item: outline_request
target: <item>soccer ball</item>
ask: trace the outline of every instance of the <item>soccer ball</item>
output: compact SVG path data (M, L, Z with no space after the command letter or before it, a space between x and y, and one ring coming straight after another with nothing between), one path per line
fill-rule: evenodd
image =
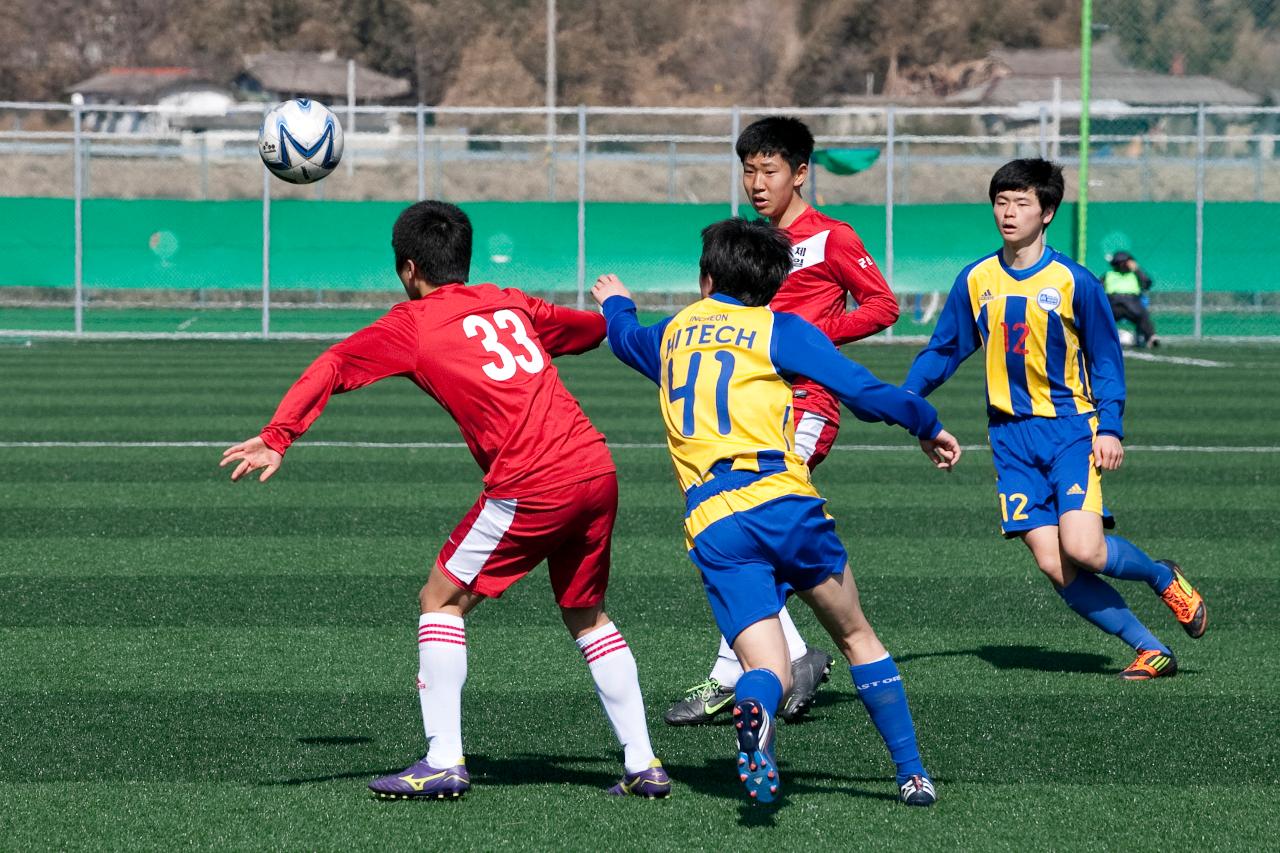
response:
M1136 338L1135 333L1127 329L1119 329L1118 334L1119 340L1122 346L1133 346L1136 342Z
M290 183L303 184L317 181L328 175L339 163L343 150L343 134L339 121L329 109L317 101L300 98L286 101L276 106L266 114L259 135L259 152L266 167L276 176Z

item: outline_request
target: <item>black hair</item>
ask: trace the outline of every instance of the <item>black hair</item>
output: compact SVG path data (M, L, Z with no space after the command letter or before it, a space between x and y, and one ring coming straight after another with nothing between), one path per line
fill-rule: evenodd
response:
M745 162L748 158L759 154L781 156L789 165L794 173L803 164L807 164L812 156L815 143L809 128L800 120L783 116L772 116L756 121L743 130L736 142L735 149L740 161Z
M1058 211L1064 194L1064 182L1061 167L1053 162L1039 158L1026 158L1011 161L1000 167L992 177L989 189L989 198L993 204L998 193L1006 191L1034 191L1043 211Z
M700 263L701 274L711 280L714 292L737 299L747 306L761 306L769 304L791 269L790 241L786 234L765 220L748 221L742 218L731 218L711 224L702 230L703 248Z
M1127 264L1133 259L1131 254L1126 251L1122 250L1116 252L1110 257L1109 262L1113 268L1124 271L1128 270Z
M465 213L455 205L439 201L421 201L404 209L393 225L391 242L397 271L402 269L406 261L413 260L421 276L433 285L466 282L469 276L473 234L471 222Z

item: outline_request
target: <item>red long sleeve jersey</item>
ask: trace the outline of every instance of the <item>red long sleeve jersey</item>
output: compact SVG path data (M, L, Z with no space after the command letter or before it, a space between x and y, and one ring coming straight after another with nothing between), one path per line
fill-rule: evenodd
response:
M792 270L769 305L773 310L796 314L817 326L838 346L867 337L894 324L899 313L897 300L853 228L810 207L784 230L792 241ZM835 423L839 421L839 405L835 397L815 382L801 380L794 385L796 411L809 411ZM845 311L845 292L850 294L859 306L853 311Z
M550 357L587 351L599 345L605 335L605 321L599 314L554 306L513 289L501 289L491 284L443 286L423 298L398 304L376 322L329 349L313 362L287 393L261 437L269 447L281 453L317 419L332 394L353 390L390 376L405 376L439 402L457 423L468 448L484 472L485 493L500 499L533 495L615 470L603 435L596 430L561 381Z

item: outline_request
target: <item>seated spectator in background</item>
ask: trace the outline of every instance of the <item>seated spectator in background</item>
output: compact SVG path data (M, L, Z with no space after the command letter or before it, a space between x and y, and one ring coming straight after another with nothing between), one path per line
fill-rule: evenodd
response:
M1109 258L1111 268L1100 277L1116 321L1127 320L1136 326L1135 346L1157 347L1159 343L1144 294L1154 285L1151 277L1141 269L1132 255L1125 251L1118 251Z

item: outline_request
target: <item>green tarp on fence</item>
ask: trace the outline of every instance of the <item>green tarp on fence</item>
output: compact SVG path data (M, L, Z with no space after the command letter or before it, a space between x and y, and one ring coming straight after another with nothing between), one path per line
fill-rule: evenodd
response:
M258 201L176 201L86 199L83 204L84 283L91 288L256 288L261 286L262 207ZM271 207L271 284L278 289L365 290L398 286L391 274L390 226L403 204L396 202L277 201ZM601 272L617 272L634 290L691 291L696 285L700 228L727 214L727 205L679 205L595 202L588 204L586 241L588 285ZM472 278L539 291L573 291L577 282L577 208L575 203L479 202L462 204L474 221L476 232ZM961 266L999 245L987 205L895 205L894 286L903 292L947 289ZM1194 285L1194 204L1184 202L1109 202L1090 205L1089 267L1096 272L1105 267L1104 254L1122 248L1135 253L1165 291L1190 291ZM1 286L70 287L73 281L73 202L67 199L0 198ZM1280 268L1280 240L1240 240L1278 217L1280 204L1216 201L1205 205L1204 283L1206 291L1277 291L1280 284L1268 271ZM823 211L852 223L882 266L886 265L884 206L827 206ZM1073 244L1074 205L1065 205L1050 231L1050 243L1069 253Z

